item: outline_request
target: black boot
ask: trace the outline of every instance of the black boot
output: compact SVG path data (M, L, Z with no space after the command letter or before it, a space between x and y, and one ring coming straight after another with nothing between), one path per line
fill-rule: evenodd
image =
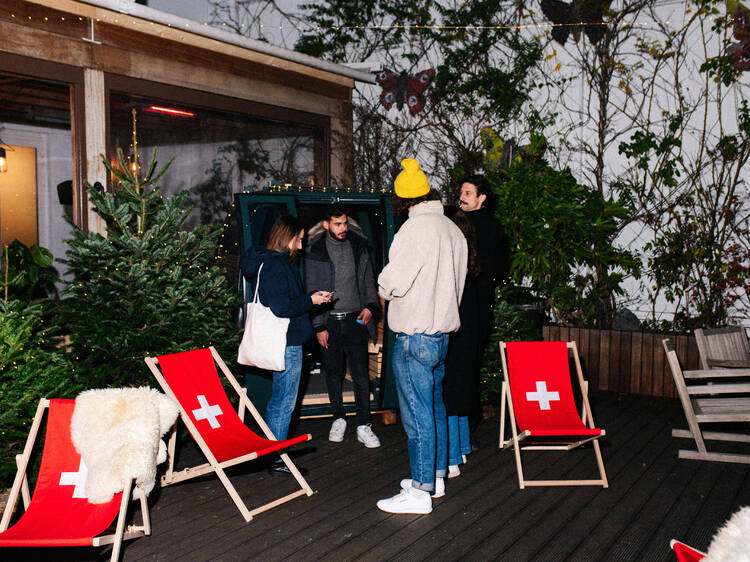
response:
M268 470L270 475L277 476L292 476L292 472L290 470L283 461L282 459L278 459L272 462ZM307 476L308 470L298 466L296 467L302 476Z

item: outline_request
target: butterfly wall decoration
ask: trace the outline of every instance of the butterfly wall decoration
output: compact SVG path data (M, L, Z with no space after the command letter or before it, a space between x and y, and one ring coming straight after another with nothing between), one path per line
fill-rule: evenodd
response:
M609 9L612 0L574 0L569 4L560 0L540 0L541 9L544 14L552 23L556 24L552 29L551 34L553 38L563 46L566 42L568 37L572 32L575 43L579 41L581 30L585 33L591 43L595 44L603 38L607 28L602 24L605 11Z
M405 104L411 116L415 115L423 109L425 100L423 93L432 81L436 73L434 69L428 69L411 76L405 70L397 73L385 68L376 74L376 81L382 88L380 99L381 104L387 111L395 104L399 111Z
M739 41L728 46L727 51L732 67L740 71L745 71L750 70L750 9L739 2L734 0L728 0L726 4L727 14L732 17L733 23L733 36L735 40Z

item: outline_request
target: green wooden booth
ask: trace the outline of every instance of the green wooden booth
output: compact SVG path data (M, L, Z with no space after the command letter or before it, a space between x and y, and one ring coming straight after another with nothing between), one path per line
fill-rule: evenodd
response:
M306 232L321 220L325 207L331 204L338 204L346 210L351 222L358 226L368 239L370 255L376 277L387 261L388 251L396 229L391 208L392 192L372 191L334 190L329 188L287 186L266 188L262 191L247 191L235 195L235 213L241 224L240 246L242 252L253 246L265 246L272 223L282 214L295 215L305 226ZM376 319L378 341L370 343L369 356L371 412L397 409L397 398L390 357L395 337L387 328L385 311L381 309L381 313ZM317 343L305 346L299 404L302 416L322 416L331 414ZM240 366L244 370L247 389L257 407L263 412L271 393L271 372ZM347 412L355 412L351 381L344 380L344 404ZM241 279L245 303L252 299L254 288L250 282ZM304 260L300 260L299 266L304 280Z

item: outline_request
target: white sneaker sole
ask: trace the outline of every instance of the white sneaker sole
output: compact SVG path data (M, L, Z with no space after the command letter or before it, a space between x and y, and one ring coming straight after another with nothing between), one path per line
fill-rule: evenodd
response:
M329 441L338 443L343 442L344 438L343 436L339 437L331 436L329 434L328 440L329 438Z
M381 446L380 442L374 443L371 442L369 443L362 439L363 438L358 437L358 441L363 444L367 448L377 448Z
M377 504L378 509L385 512L393 514L404 514L423 515L431 513L432 507L428 509L424 510L418 510L414 509L401 511L402 510L392 510L382 506L380 500Z

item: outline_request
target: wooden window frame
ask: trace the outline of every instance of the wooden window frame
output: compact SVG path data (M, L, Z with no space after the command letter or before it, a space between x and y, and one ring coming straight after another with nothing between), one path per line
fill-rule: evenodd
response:
M87 195L84 187L87 157L85 148L86 144L85 131L85 106L84 75L83 68L5 52L0 59L0 72L46 81L58 83L69 87L70 120L70 127L72 154L73 214L73 220L76 225L84 230L88 229Z

